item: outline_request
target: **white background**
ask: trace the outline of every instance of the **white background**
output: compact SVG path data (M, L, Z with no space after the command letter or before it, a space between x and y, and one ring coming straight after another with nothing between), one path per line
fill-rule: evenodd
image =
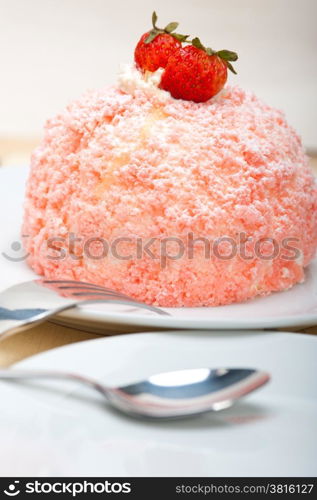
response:
M200 36L202 41L216 49L227 48L239 52L240 60L235 64L239 76L230 75L229 80L254 91L269 103L284 110L289 120L303 136L305 146L317 150L317 55L316 30L317 0L84 0L0 0L0 86L0 134L35 136L39 135L45 119L61 110L68 101L79 96L87 88L99 87L114 82L119 63L132 61L134 46L141 34L149 29L151 13L155 7L159 16L159 26L175 20L181 23L181 32Z

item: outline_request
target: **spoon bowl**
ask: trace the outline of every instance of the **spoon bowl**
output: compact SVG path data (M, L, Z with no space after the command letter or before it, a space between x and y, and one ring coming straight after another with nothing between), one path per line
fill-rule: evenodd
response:
M251 369L215 369L203 368L163 373L149 377L146 381L136 383L107 391L107 397L113 406L126 413L152 418L170 418L191 416L213 411L218 411L229 407L237 400L265 384L270 378L268 373Z

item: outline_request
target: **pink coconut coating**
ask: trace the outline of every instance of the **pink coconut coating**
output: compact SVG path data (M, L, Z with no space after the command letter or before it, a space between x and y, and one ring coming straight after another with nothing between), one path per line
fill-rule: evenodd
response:
M198 104L170 98L165 101L137 90L133 96L113 87L88 93L46 124L44 139L33 155L31 171L27 187L23 232L30 265L36 272L49 278L83 280L114 288L143 301L161 306L212 306L241 301L274 291L283 290L304 279L304 268L313 258L317 243L317 195L316 184L298 136L286 122L282 113L266 105L253 95L235 87L205 103ZM162 262L158 241L170 236L184 242L189 234L211 241L224 236L236 239L241 232L253 240L248 245L263 238L273 238L280 244L287 238L296 238L296 245L300 252L296 259L286 260L284 255L268 260L256 257L245 259L239 254L228 260L206 256L204 244L196 242L192 258L186 253L180 258L167 258ZM70 232L86 241L91 238L101 238L109 244L119 240L121 258L102 254L103 248L96 239L90 243L89 255L83 254L80 242L70 253L65 242ZM145 242L157 238L151 250L154 256L136 254L137 241ZM47 248L48 239L59 237L53 246L67 248L62 259L60 251ZM174 255L178 243L170 243L169 255Z

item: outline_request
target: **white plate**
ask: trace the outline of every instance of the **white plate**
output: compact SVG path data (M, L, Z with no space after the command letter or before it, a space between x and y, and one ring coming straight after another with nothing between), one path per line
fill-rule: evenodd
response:
M156 423L134 420L107 409L102 396L74 384L43 382L39 385L0 382L0 399L2 403L0 415L0 474L4 476L193 476L315 476L317 459L317 367L317 340L304 335L269 332L191 332L187 331L134 334L111 337L70 345L36 356L16 365L25 368L65 369L86 374L114 385L138 380L160 371L199 367L257 367L271 372L272 379L269 384L237 403L233 408L194 419Z
M317 260L308 268L306 281L285 292L274 293L267 297L259 298L240 304L210 308L179 308L167 309L172 316L161 317L149 312L128 307L112 305L92 305L79 308L59 315L56 321L66 324L103 333L107 330L124 331L138 331L146 329L194 328L199 329L252 329L311 326L317 323ZM12 284L29 279L35 278L35 274L26 266L25 262L12 262L4 257L4 253L14 258L22 256L21 252L9 248L12 243L20 240L20 232L24 187L27 171L25 167L0 168L0 290Z

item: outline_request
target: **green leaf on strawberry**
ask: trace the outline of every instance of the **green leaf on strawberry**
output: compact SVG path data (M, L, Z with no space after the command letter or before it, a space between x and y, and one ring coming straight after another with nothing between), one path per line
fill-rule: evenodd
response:
M181 42L186 42L189 36L190 35L183 35L175 33L172 33L173 38L174 38Z
M176 30L179 24L178 22L172 22L168 24L164 29L165 32L170 33L171 33Z
M232 65L229 61L225 61L226 64L228 68L232 73L237 74L237 73Z
M191 44L195 47L202 50L206 51L206 49L204 45L203 45L198 37L196 37L191 40Z
M148 44L152 42L154 40L158 34L159 33L157 33L153 30L151 30L148 36L145 41L146 44Z
M185 42L187 40L188 36L189 35L181 35L183 34L174 33L177 28L179 24L178 22L172 22L168 23L166 27L163 29L157 27L156 23L158 18L156 12L154 11L152 15L152 25L153 27L149 33L148 37L146 38L145 43L148 44L152 42L159 34L168 34L175 38L177 40L181 42Z
M156 23L158 18L156 13L157 12L153 11L152 16L152 22L153 28L156 28Z
M235 61L239 58L238 57L237 53L227 50L222 50L217 52L217 55L223 59L223 60L230 61Z

